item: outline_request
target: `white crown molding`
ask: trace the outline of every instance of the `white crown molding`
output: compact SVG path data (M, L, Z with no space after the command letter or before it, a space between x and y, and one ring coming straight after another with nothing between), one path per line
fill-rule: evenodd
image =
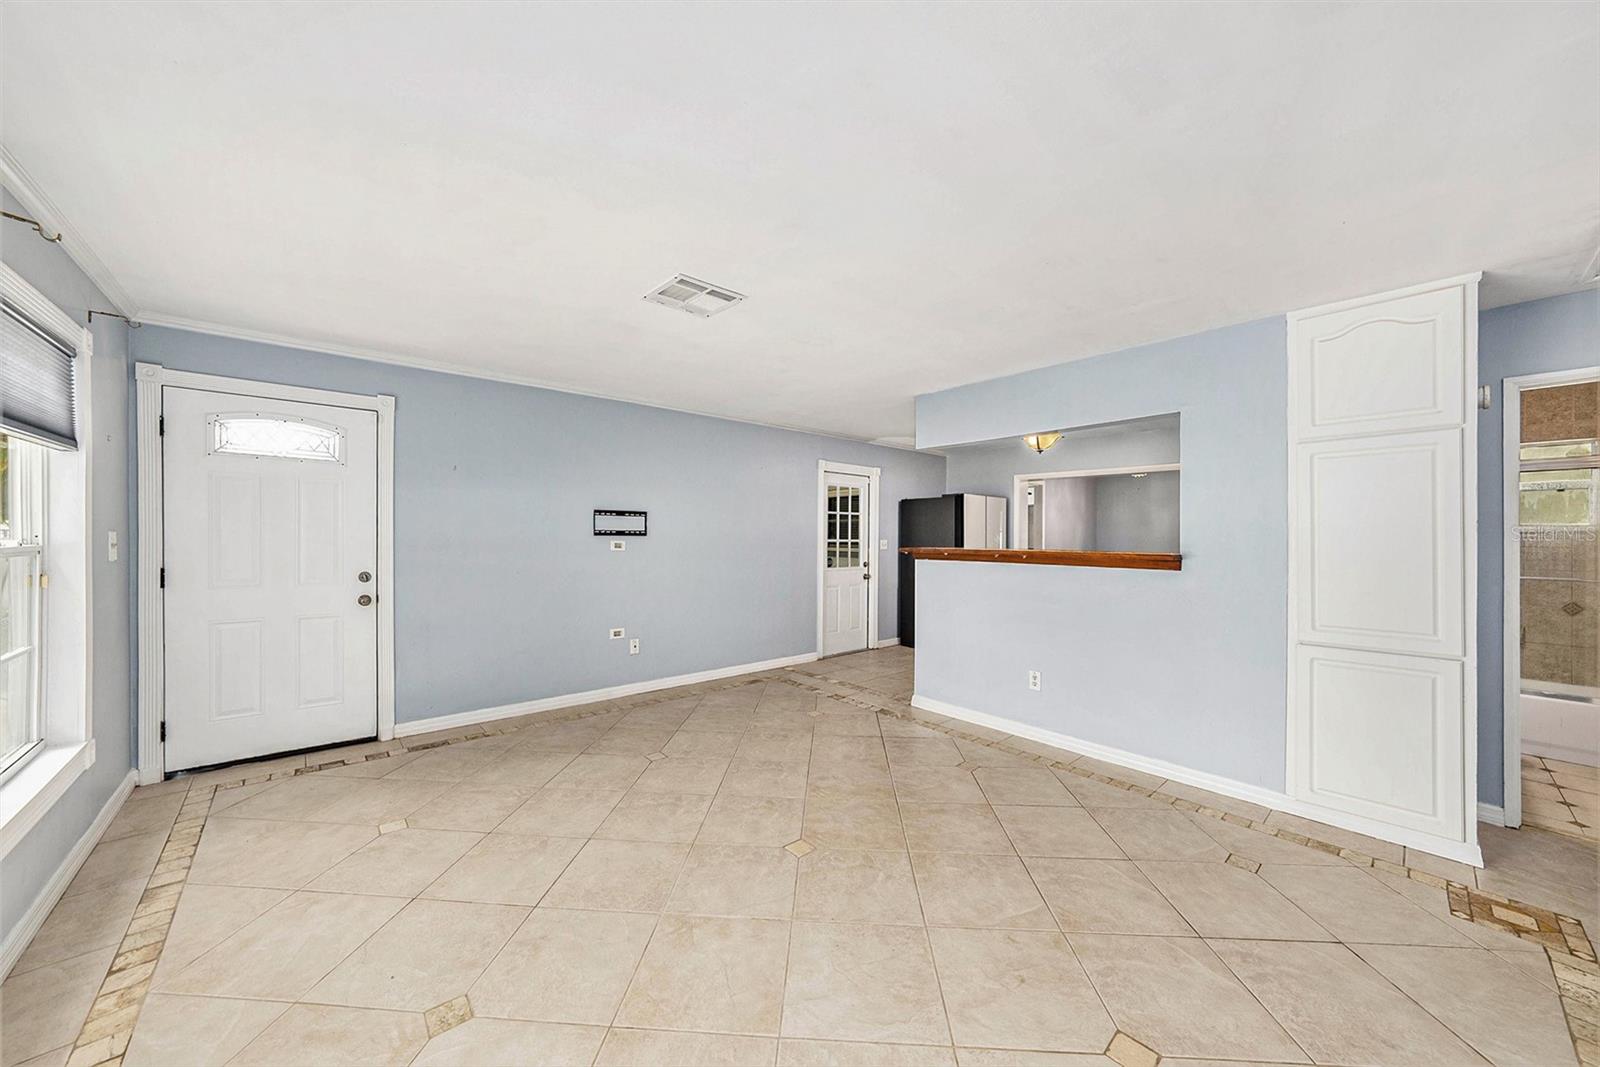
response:
M0 143L0 182L46 230L62 234L60 244L64 252L90 279L101 291L116 311L130 318L137 318L135 304L105 264L4 145Z
M604 400L807 435L905 451L919 451L912 445L902 445L815 429L673 406L638 397L589 391L533 377L489 372L452 362L398 355L369 347L335 343L159 313L151 312L137 316L140 323L204 334L273 345L320 354L345 357L409 368Z
M1584 288L1591 288L1600 283L1600 247L1597 248L1594 255L1580 274L1578 280L1580 291Z

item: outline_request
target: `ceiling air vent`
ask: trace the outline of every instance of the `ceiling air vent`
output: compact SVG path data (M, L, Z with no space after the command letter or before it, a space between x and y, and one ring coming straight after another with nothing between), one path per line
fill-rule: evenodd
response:
M710 317L742 301L745 297L741 294L685 275L678 274L643 297L647 301L679 309L700 317Z

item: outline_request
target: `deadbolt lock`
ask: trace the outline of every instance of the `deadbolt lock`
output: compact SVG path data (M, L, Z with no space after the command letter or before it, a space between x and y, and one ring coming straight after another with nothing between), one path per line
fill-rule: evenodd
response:
M361 571L358 575L358 581L363 583L370 582L372 577L371 573L367 571Z

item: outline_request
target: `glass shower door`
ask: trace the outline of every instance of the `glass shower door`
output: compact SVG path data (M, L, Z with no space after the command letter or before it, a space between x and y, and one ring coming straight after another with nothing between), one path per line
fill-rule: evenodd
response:
M1595 514L1600 501L1597 442L1593 440L1578 442L1523 444L1520 479L1522 680L1524 692L1594 702L1600 698L1600 542Z

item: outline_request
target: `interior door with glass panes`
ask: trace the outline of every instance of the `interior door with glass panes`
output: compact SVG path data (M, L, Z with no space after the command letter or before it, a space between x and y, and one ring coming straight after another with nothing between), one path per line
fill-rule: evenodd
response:
M167 772L371 737L377 732L377 415L372 411L168 386L163 389L163 490Z
M862 650L868 647L868 599L871 594L870 553L868 512L870 480L867 476L826 472L824 503L825 543L823 599L822 655L829 655Z

